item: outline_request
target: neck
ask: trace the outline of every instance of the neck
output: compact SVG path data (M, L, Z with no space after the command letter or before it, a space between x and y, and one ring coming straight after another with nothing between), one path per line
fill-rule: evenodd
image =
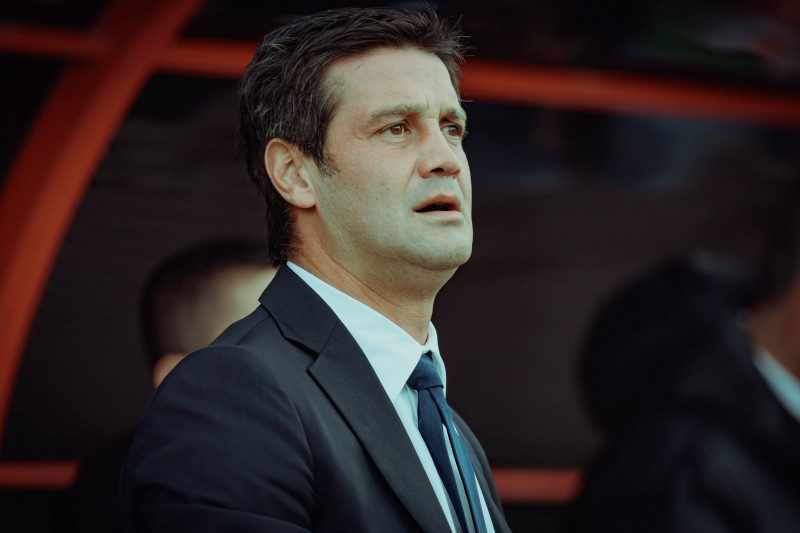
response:
M357 272L331 261L322 261L303 252L292 257L291 261L320 279L378 312L399 326L421 344L426 342L435 297L438 291L452 274L443 279L441 273L433 273L429 276L388 276L382 271L379 276L369 272Z

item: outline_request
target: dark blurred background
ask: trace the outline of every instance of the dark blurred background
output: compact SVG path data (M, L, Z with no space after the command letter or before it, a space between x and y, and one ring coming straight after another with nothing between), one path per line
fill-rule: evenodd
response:
M697 247L747 259L760 252L765 231L800 177L800 3L793 0L641 0L563 0L494 2L433 2L439 10L459 19L473 49L464 74L470 134L465 142L473 173L475 236L474 257L439 294L434 317L448 369L450 403L470 422L495 467L580 470L599 443L585 416L576 390L575 357L597 302L633 274L665 257ZM0 464L72 460L92 453L136 425L151 392L137 321L138 295L147 273L168 254L210 238L241 235L264 239L262 203L236 155L235 75L178 74L166 67L149 74L106 147L64 236L30 329L10 395L0 449ZM41 111L65 73L93 57L12 44L31 29L92 34L111 5L132 2L97 0L6 0L0 4L0 174L6 183ZM200 4L176 39L256 44L266 32L293 17L340 5L420 5L416 2L362 2L209 0ZM3 482L0 520L20 531L46 531L48 498L60 490L59 482ZM471 91L470 65L513 65L535 82L537 71L562 84L532 95L510 87L508 98ZM551 530L563 511L564 496L506 498L511 528ZM631 108L638 84L666 98L686 88L696 99L663 107L657 99ZM612 97L568 98L569 92L608 81ZM732 96L753 102L747 113L715 105ZM785 114L770 112L775 102L785 104Z

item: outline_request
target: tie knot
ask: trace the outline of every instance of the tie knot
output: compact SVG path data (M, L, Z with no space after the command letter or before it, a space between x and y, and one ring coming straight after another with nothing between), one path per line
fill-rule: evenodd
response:
M423 355L409 378L407 382L410 387L418 391L430 388L438 387L443 388L441 379L434 366L433 362L430 357L430 351Z

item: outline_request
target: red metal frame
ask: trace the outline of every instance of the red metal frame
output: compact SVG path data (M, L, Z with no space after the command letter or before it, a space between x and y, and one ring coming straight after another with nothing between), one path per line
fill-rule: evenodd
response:
M492 472L498 493L503 502L512 503L565 504L573 500L579 493L582 482L582 475L578 469L552 469L495 467ZM0 487L26 489L48 489L55 490L68 488L75 480L79 472L79 463L67 461L63 462L51 461L32 462L8 462L0 463Z
M702 118L723 121L737 121L800 128L800 97L774 94L768 91L736 89L708 84L567 68L542 67L493 61L470 60L464 69L463 92L471 99L489 102L640 114ZM239 78L256 48L256 43L190 39L165 44L158 58L157 68L165 72L220 78ZM72 58L76 59L98 56L103 48L103 39L98 32L88 35L72 31L15 25L0 24L0 51Z
M77 478L80 466L78 462L72 461L5 461L0 463L0 487L18 489L47 489L52 490L65 489L71 486Z
M96 167L129 108L154 70L211 77L239 78L256 48L255 43L178 39L179 32L201 6L203 0L114 0L102 20L89 32L0 23L0 52L61 57L73 60L42 110L17 158L0 196L0 442L26 340L49 274L75 212ZM800 98L690 83L605 73L539 67L473 60L465 68L463 86L465 96L479 101L631 113L692 117L800 127ZM500 497L507 502L563 503L575 497L580 487L581 475L578 470L499 468L493 470ZM78 474L77 462L0 462L0 487L44 488L57 489L69 486Z
M102 38L96 35L56 28L44 28L26 25L5 23L0 23L0 50L6 53L12 53L73 58L90 58L99 56L105 50L105 44Z
M177 43L165 50L159 65L161 70L173 73L216 78L240 79L257 48L257 43L216 41L210 40L188 39Z
M96 35L102 35L102 50L92 47L76 47L92 52L68 68L44 105L6 180L0 201L0 438L1 442L15 381L27 338L40 299L61 244L87 186L111 139L140 91L154 70L165 46L172 42L201 4L201 0L115 0L96 29ZM17 463L0 467L0 479L19 484L42 482L48 472L56 485L75 473L74 468L61 463L50 465L35 463L28 466Z
M691 82L651 78L639 76L560 68L549 68L483 61L470 61L464 71L463 92L477 100L514 104L636 114L707 119L718 121L733 121L800 128L800 97L776 94L764 91L738 89Z
M541 504L564 504L573 500L579 493L583 481L581 472L577 469L563 469L494 467L492 472L499 496L504 503L529 503L533 502Z

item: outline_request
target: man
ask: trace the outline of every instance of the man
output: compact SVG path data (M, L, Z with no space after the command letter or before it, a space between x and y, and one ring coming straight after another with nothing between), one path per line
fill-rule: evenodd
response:
M606 435L606 445L587 470L586 486L570 516L569 531L576 532L785 532L800 531L800 315L800 210L793 212L783 224L764 259L754 300L746 296L748 284L730 283L729 270L703 256L666 264L636 281L604 306L592 329L583 358L583 380L589 410ZM742 320L742 303L749 304L748 319Z
M266 36L241 81L241 129L248 170L266 198L271 257L279 270L254 313L230 328L211 345L187 357L155 393L131 450L122 479L122 517L128 531L379 531L383 532L508 531L487 461L473 433L444 402L445 371L430 318L436 292L470 256L472 240L470 172L462 146L467 121L458 94L460 35L434 12L379 8L334 10L303 18Z
M239 239L227 239L200 244L168 257L149 276L143 288L139 311L149 370L154 387L158 387L169 372L190 352L205 346L220 334L227 326L250 313L258 304L257 297L269 283L277 269L269 264L264 244L259 242ZM118 489L120 472L133 436L132 430L115 439L99 452L82 461L80 476L74 485L59 498L53 516L54 531L58 533L96 531L108 533L121 530Z

